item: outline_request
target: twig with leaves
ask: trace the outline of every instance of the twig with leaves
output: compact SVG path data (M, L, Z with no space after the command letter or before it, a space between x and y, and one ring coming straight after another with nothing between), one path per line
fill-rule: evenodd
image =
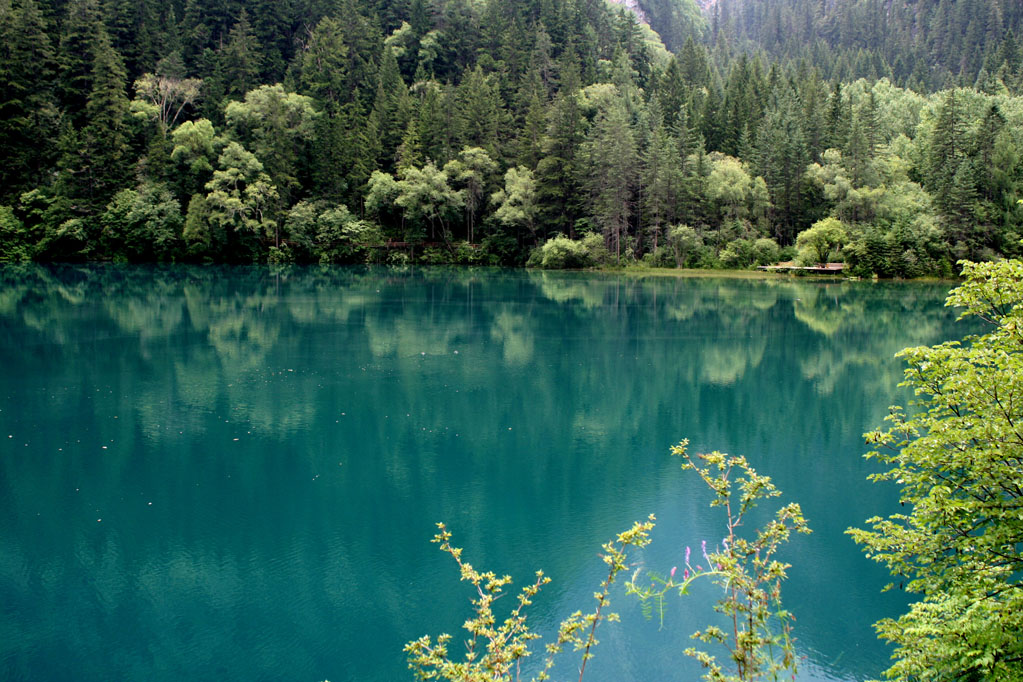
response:
M450 545L451 534L442 522L438 527L440 532L432 539L459 564L462 580L470 582L476 589L477 597L472 600L474 615L462 625L469 635L466 641L466 654L462 660L451 659L448 646L453 636L441 633L434 642L428 634L405 645L409 666L419 679L440 679L455 682L508 682L520 680L522 659L530 656L529 642L541 637L527 625L526 607L532 604L532 598L551 580L538 570L535 581L521 589L517 605L499 625L492 606L512 581L509 575L498 577L494 572L481 572L462 559L462 549ZM637 522L630 528L603 545L602 559L608 567L608 574L595 594L597 605L591 613L575 612L561 623L556 640L546 645L547 657L535 680L548 680L558 654L569 644L583 653L579 671L579 681L583 678L587 662L593 655L591 650L597 644L596 629L602 620L617 621L617 614L605 613L610 589L618 574L627 567L627 548L647 546L655 518L651 515L646 522Z
M761 501L781 495L768 477L757 474L744 457L718 453L691 455L687 452L688 440L672 448L672 454L686 460L682 468L694 470L715 494L710 506L725 508L727 534L719 548L708 554L705 542L702 549L708 568L692 567L687 547L683 580L675 582L675 568L668 579L649 573L650 587L639 587L639 571L626 586L645 603L651 600L657 603L662 623L664 597L668 592L677 590L680 595L688 594L689 586L698 578L711 578L726 594L713 608L730 620L730 632L712 624L692 635L705 643L717 643L725 647L734 666L734 674L727 673L714 655L691 646L684 653L697 659L707 670L703 678L711 682L747 682L763 679L778 680L783 672L795 677L797 661L791 630L792 615L782 607L780 589L789 565L776 559L777 551L793 532L810 533L798 503L785 504L751 539L737 533L747 513Z

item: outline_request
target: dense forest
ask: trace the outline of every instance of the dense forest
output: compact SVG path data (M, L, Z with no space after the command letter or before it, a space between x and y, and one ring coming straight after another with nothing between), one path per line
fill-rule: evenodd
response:
M284 262L460 262L570 267L600 263L739 268L794 257L810 263L839 258L858 274L888 276L951 274L956 259L1018 254L1023 233L1023 60L1023 6L1008 0L718 0L641 0L626 7L593 0L0 0L0 260L66 260Z
M724 34L724 45L735 44L746 51L761 49L776 58L803 60L818 67L827 79L847 81L862 77L873 80L884 78L921 92L966 85L991 93L1000 90L999 81L1014 90L1019 84L1019 47L1016 41L1023 23L1023 4L1010 0L776 0L768 3L751 0L720 0L712 5L712 40ZM723 48L722 55L731 55L733 51Z

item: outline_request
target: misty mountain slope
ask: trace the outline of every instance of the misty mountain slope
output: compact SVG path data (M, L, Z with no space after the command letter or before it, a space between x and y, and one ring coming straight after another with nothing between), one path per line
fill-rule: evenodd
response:
M1017 37L1023 30L1023 4L1013 0L793 0L713 0L704 4L709 28L707 39L718 52L733 56L736 51L752 52L761 50L773 58L804 59L821 69L825 77L844 80L885 77L918 90L937 90L953 85L974 86L986 90L997 90L999 78L1011 89L1019 84L1004 81L1019 70L1021 58Z

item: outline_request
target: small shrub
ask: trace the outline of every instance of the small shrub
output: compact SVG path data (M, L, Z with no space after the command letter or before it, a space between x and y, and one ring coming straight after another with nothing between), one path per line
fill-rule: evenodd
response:
M539 251L537 255L531 254L530 260L545 269L569 269L590 267L596 264L586 246L583 242L572 240L562 235L558 235L546 242L534 252Z
M656 249L644 254L641 260L643 266L654 268L671 268L676 266L672 252L667 248L659 245Z
M405 266L410 265L411 259L407 252L394 250L388 254L386 260L387 264L394 266Z
M717 453L689 456L685 440L671 450L686 461L682 468L694 470L715 495L710 505L725 510L726 534L720 546L709 552L704 541L702 548L703 561L691 562L690 549L686 549L683 572L676 582L677 567L666 577L638 570L625 585L626 593L638 596L648 616L656 603L663 625L665 596L673 590L684 596L695 579L710 578L725 592L714 608L731 622L730 632L713 625L693 634L694 639L724 646L735 669L735 674L726 673L714 655L692 647L684 651L708 669L703 678L711 682L750 682L763 679L779 679L782 673L795 679L798 667L790 627L793 617L781 607L780 586L790 565L777 561L776 552L793 532L810 533L798 504L787 504L749 538L738 533L747 514L761 501L781 495L768 477L759 475L744 458ZM511 577L480 571L462 559L462 549L451 546L451 533L440 523L440 532L432 539L457 562L462 580L473 584L473 615L462 625L467 632L464 658L456 660L450 654L451 634L440 634L435 640L427 635L406 644L405 651L416 679L441 679L453 682L486 682L519 680L521 660L531 655L530 643L541 637L528 625L526 609L550 579L538 570L533 581L522 587L515 606L504 620L498 620L492 608L511 581ZM595 633L601 620L616 621L618 615L606 612L611 587L619 573L627 568L627 549L646 547L654 522L653 514L603 545L601 557L609 570L594 597L597 604L589 614L577 611L561 622L556 640L546 645L547 656L534 680L549 680L555 657L569 644L583 654L578 676L581 681L596 642ZM636 582L641 577L650 579L650 587L640 587Z
M481 243L481 249L486 254L488 265L517 265L522 264L524 253L514 238L503 232L496 232L485 237Z
M666 237L667 243L675 262L676 268L683 268L700 258L704 249L704 240L695 229L687 225L677 225L669 228Z
M591 233L584 236L582 240L583 247L588 257L592 262L593 265L602 265L610 263L612 259L611 255L605 244L603 237L595 233Z
M754 244L750 240L744 239L736 239L729 242L719 254L719 258L726 267L737 268L748 268L754 261Z
M754 264L759 266L762 265L770 265L779 261L780 252L781 250L778 244L772 239L766 237L757 239L753 244L752 248Z
M418 262L425 265L432 265L447 264L452 262L453 258L452 254L448 251L444 249L436 247L425 247L418 257Z
M456 243L454 255L454 262L463 265L480 265L489 263L488 255L482 247L471 244L466 241Z
M275 265L291 264L295 262L295 258L294 254L287 244L281 244L279 247L273 246L269 248L267 259L268 264Z
M12 209L7 206L0 206L0 262L22 262L30 260L30 246L26 237L28 236L23 224L15 215Z

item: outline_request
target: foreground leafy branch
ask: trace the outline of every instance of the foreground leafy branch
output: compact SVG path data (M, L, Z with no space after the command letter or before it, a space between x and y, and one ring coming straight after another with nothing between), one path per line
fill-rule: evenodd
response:
M791 630L792 615L782 607L780 589L790 565L777 560L776 553L793 532L810 533L799 504L791 503L784 506L750 539L737 533L746 516L759 502L781 494L768 477L759 475L743 457L714 452L692 456L687 451L688 440L672 448L672 454L684 458L683 468L695 471L715 495L710 506L724 508L726 520L726 536L719 547L708 554L705 540L701 551L707 567L692 564L690 548L686 549L684 570L680 582L675 581L676 567L667 578L648 573L649 587L638 585L639 572L626 586L645 604L656 603L663 626L664 596L673 590L684 596L696 579L708 578L723 589L724 595L715 605L715 610L725 616L730 625L728 629L713 624L693 634L693 639L724 646L735 671L727 671L714 655L692 646L684 652L699 661L706 670L703 678L712 682L779 679L782 672L796 675L797 661Z
M903 385L913 388L918 397L910 414L894 406L888 418L891 428L866 434L867 441L877 447L867 455L891 468L870 478L876 481L891 481L900 486L901 502L909 512L867 519L870 528L847 531L872 559L887 566L904 588L923 597L898 619L886 619L875 624L880 637L895 644L894 664L885 674L897 680L1023 680L1023 262L1015 260L996 263L964 263L965 283L950 293L946 305L965 308L960 318L977 317L992 326L986 334L929 347L909 348L899 354L908 362Z
M498 577L494 572L481 572L462 559L462 549L450 545L451 534L442 522L433 541L454 558L461 570L461 579L474 585L477 595L472 601L474 614L462 626L469 633L465 643L466 652L462 660L452 659L448 646L452 639L451 634L440 634L434 642L428 634L405 645L410 667L418 679L438 679L462 682L500 682L520 679L520 662L530 655L529 642L541 637L528 626L525 609L532 604L532 599L551 580L538 570L534 582L521 589L516 606L500 624L493 610L494 602L504 594L504 588L513 582L509 575ZM594 596L597 604L590 613L575 612L561 623L556 640L546 645L547 657L535 680L548 680L556 657L569 644L582 653L579 676L581 682L588 661L593 655L591 650L597 643L596 630L601 620L616 621L617 614L605 613L611 586L620 572L627 568L627 548L647 546L655 518L651 515L646 522L638 522L603 545L602 559L608 567L608 573Z

